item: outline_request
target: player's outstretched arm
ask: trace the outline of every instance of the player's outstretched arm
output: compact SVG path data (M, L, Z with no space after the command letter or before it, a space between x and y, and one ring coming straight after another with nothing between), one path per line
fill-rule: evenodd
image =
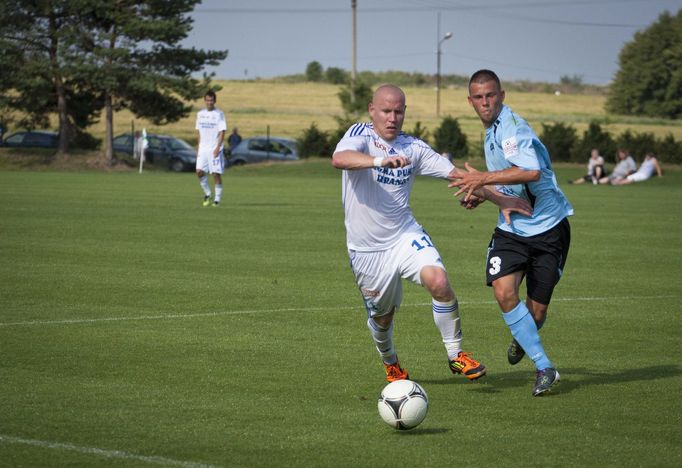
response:
M396 156L383 158L379 157L376 158L360 152L349 150L345 150L334 153L332 157L332 166L338 169L350 170L365 169L375 167L388 167L395 168L404 167L410 164L410 160L405 156Z

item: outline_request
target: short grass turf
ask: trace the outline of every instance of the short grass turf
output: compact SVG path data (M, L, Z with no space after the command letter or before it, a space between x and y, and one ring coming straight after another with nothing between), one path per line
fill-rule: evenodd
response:
M509 334L484 280L485 252L496 216L493 206L461 210L443 181L418 178L412 200L415 214L437 243L460 301L466 349L488 366L488 376L476 384L449 373L440 337L432 321L428 295L420 288L406 283L404 304L396 319L395 342L403 364L428 393L431 403L425 423L411 431L394 431L379 419L375 401L384 384L382 367L365 326L365 312L348 265L340 193L340 173L320 160L291 165L239 167L226 172L224 202L219 208L201 206L202 193L193 174L3 171L0 181L0 466L452 466L678 466L682 465L680 287L682 171L671 167L663 178L625 187L569 185L564 181L581 175L583 167L559 166L558 177L577 214L571 218L573 240L564 278L557 288L542 335L545 346L562 375L562 383L547 397L532 398L533 368L527 359L513 368L505 362Z

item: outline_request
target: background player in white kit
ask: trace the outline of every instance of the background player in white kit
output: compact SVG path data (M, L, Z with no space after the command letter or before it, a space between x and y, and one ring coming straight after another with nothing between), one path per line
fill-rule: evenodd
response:
M214 174L215 194L213 206L219 206L222 195L222 175L224 171L224 163L223 144L225 132L227 127L224 113L215 107L216 95L214 91L210 90L204 96L206 108L198 112L195 127L198 132L198 151L196 165L196 172L205 195L203 205L208 206L211 201L211 190L209 185L207 173Z
M446 179L455 169L451 162L437 153L424 142L401 132L405 114L405 96L401 89L392 85L383 85L376 90L368 107L372 122L352 125L337 145L332 161L334 168L343 169L342 193L347 233L347 243L352 269L363 296L368 316L367 325L386 369L386 378L389 382L408 378L408 372L400 366L393 342L393 317L402 300L401 277L426 287L432 297L433 318L441 334L447 352L450 370L474 380L486 374L486 367L461 350L462 334L457 300L439 254L430 237L416 221L409 206L409 198L415 176L420 174ZM504 205L504 212L517 211L529 214L530 205L485 189L481 195L499 205Z

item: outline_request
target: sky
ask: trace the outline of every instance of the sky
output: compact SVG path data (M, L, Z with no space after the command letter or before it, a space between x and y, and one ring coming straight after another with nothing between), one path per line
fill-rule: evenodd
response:
M648 28L664 10L676 14L682 7L681 0L357 0L356 27L356 71L385 71L392 70L436 74L438 43L441 48L441 73L467 76L481 68L494 69L503 80L526 80L558 83L563 76L578 77L586 84L609 84L619 67L618 55L624 45L633 40L636 32ZM228 56L219 66L206 68L218 79L252 79L304 73L308 62L317 61L325 68L336 67L350 71L352 67L353 39L351 0L299 0L286 2L277 0L203 0L192 13L193 29L182 45L208 50L229 50ZM442 41L447 32L453 33L451 38Z

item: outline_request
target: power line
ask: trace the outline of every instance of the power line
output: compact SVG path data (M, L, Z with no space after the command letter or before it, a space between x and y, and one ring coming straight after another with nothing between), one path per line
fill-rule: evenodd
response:
M644 28L647 24L638 24L573 21L545 18L531 17L506 13L502 15L489 12L488 10L535 8L542 7L575 6L594 6L600 4L612 5L629 3L650 2L650 0L600 0L530 1L482 5L453 5L448 2L434 2L413 0L409 3L417 2L424 6L398 6L392 5L390 9L375 7L358 8L358 12L388 14L395 13L433 11L457 11L474 15L486 11L485 16L523 21L571 26L618 28ZM263 8L219 7L217 8L196 8L193 13L248 15L253 14L257 15L320 14L349 14L349 8L311 8L301 7L279 8Z
M507 9L568 6L593 6L601 4L609 5L631 3L651 3L651 0L544 0L540 1L527 1L491 4L463 5L453 5L449 2L442 2L437 4L420 2L424 6L397 6L393 4L390 8L382 7L358 7L359 12L391 14L389 13L411 12L428 10L437 11L473 11ZM346 14L351 11L347 8L319 8L301 7L279 8L253 8L231 7L217 7L215 8L196 8L193 13L221 13L244 14L321 14L342 13ZM409 3L414 3L417 0L413 0Z
M501 18L506 20L511 19L527 22L549 24L555 24L571 26L598 27L625 28L641 28L647 26L646 24L634 24L612 23L587 22L583 21L575 21L559 20L534 17L525 17L523 16L506 14L502 15L498 15L489 13L485 13L485 18ZM465 13L473 16L484 16L481 14L467 12Z

